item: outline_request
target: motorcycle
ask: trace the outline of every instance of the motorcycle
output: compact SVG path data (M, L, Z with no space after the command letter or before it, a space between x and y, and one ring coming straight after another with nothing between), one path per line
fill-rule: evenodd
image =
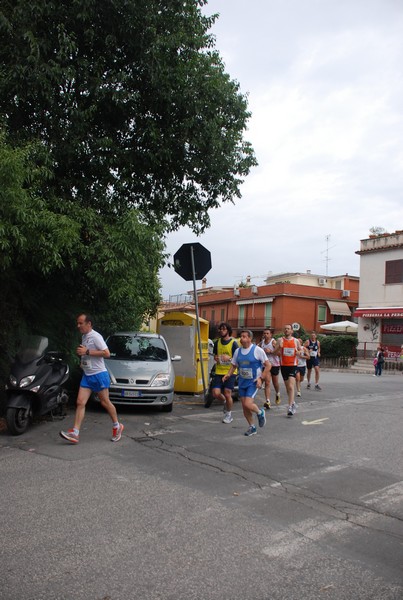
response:
M28 336L22 344L11 367L11 371L6 388L6 395L5 410L7 427L12 435L21 435L26 431L30 422L34 416L43 416L47 414L63 416L69 399L67 392L63 387L69 376L69 367L65 361L62 352L47 351L49 342L47 337L40 336Z

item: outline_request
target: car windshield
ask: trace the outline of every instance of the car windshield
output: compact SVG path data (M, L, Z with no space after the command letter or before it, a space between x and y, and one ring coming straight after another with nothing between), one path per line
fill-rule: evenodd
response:
M110 352L110 358L118 360L149 361L166 361L168 357L166 347L163 340L159 338L151 338L139 335L134 336L128 335L113 335L106 341Z

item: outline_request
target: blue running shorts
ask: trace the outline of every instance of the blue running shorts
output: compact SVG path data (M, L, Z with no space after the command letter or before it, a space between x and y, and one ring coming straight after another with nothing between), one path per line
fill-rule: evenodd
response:
M227 389L233 390L235 386L236 375L232 375L223 383L222 378L223 380L224 375L214 375L213 379L212 380L212 388Z
M246 385L239 386L239 392L238 390L239 397L246 397L253 398L256 396L258 389L257 384L256 386L256 381L250 381L250 383L246 383Z
M311 357L311 358L307 360L307 367L308 369L312 369L314 367L319 366L320 362L318 357Z
M80 387L87 388L91 389L94 392L99 392L102 390L110 387L110 380L109 373L106 371L100 373L92 375L83 375L80 383Z

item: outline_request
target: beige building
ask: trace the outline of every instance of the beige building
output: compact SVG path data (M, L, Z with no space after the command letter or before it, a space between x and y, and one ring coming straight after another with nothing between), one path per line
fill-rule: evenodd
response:
M359 328L358 333L359 345L358 350L361 355L367 356L376 351L377 346L381 344L385 350L386 357L390 359L396 359L400 357L403 340L403 229L392 234L386 233L371 236L367 239L361 240L360 250L356 253L360 255L360 274L359 305L354 314L358 318Z

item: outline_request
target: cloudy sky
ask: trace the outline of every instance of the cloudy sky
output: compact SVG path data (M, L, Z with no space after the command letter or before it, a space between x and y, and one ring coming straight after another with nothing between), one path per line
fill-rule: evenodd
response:
M211 212L212 228L198 238L187 228L167 237L167 250L173 255L182 244L198 241L211 251L213 267L207 276L208 285L232 285L251 275L255 284L260 285L267 273L310 271L322 275L359 274L359 258L355 253L374 225L392 232L403 227L403 0L247 0L209 0L206 12L220 15L212 31L216 37L216 45L231 77L240 83L242 92L248 94L251 117L245 137L254 147L259 166L253 169L241 188L242 199ZM173 270L166 267L160 273L163 299L192 290L192 284L184 281ZM232 255L228 256L228 235L232 233Z

